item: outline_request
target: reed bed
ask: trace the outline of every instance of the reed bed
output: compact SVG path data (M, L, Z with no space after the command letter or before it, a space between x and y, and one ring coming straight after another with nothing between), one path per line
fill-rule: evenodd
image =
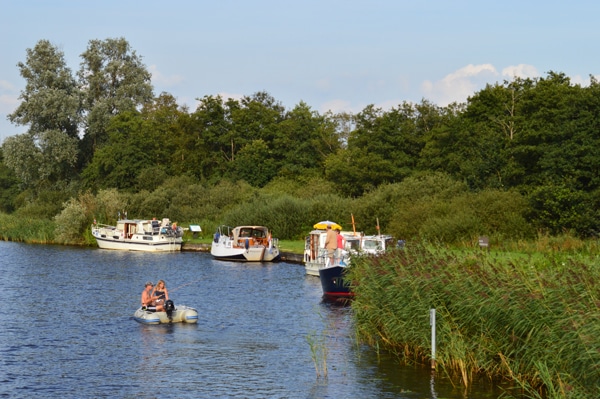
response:
M429 310L435 307L437 315L437 367L467 387L477 379L484 377L496 382L513 381L527 397L559 398L600 397L600 269L596 258L558 253L513 256L509 254L480 251L456 251L415 245L377 257L353 258L353 266L349 271L356 297L352 305L356 320L357 336L364 342L393 351L406 361L429 364L431 351L431 332Z
M25 217L20 217L13 215L8 215L0 213L0 240L30 243L45 244L49 244L53 243L54 237L54 223L49 220Z

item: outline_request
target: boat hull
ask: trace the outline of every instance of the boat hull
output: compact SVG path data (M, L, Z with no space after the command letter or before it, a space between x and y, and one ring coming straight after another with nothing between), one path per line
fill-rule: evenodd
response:
M271 262L280 260L279 248L251 248L247 249L243 248L224 248L213 243L211 247L211 255L217 259L223 260L247 262Z
M172 318L169 319L166 312L153 312L139 308L135 312L133 317L138 322L142 324L167 324L180 322L183 323L197 323L198 319L198 313L196 309L183 305L178 305L172 314Z
M352 298L354 295L350 288L350 283L345 278L345 272L348 268L345 266L335 265L333 266L319 269L319 275L322 287L324 297L332 299L347 298Z
M180 238L156 237L156 239L150 240L144 240L143 237L133 237L133 239L124 239L120 238L104 237L100 234L94 234L99 248L103 249L116 250L138 251L153 252L169 252L180 251L182 246L182 239Z

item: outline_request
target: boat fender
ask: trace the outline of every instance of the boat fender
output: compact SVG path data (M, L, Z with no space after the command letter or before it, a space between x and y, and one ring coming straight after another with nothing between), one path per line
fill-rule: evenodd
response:
M165 311L169 320L172 321L172 315L175 308L174 304L172 300L167 300L164 305Z
M217 243L219 242L220 235L218 232L214 234L214 242Z
M249 248L249 239L246 239L245 242L245 249L248 250Z

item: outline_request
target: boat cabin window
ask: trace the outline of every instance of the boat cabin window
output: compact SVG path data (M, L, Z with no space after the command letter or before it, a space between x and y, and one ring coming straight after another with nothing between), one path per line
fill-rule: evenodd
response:
M250 237L252 232L252 229L250 228L244 228L240 230L239 237Z
M363 249L368 250L382 250L382 247L380 242L376 240L365 240L363 244Z
M346 243L345 248L347 250L351 250L358 251L360 248L360 240L358 239L346 239Z

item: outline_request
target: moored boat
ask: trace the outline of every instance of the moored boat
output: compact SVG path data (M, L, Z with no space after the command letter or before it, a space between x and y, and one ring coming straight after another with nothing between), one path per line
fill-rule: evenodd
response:
M329 266L330 261L325 248L326 230L321 229L317 229L310 232L306 238L304 254L305 273L314 276L319 276L319 269ZM340 234L344 237L345 245L343 249L338 249L334 263L336 263L336 259L349 263L349 259L350 253L358 251L360 247L360 234L346 231L341 231Z
M345 273L348 267L344 262L339 262L339 263L319 269L319 275L324 298L332 300L347 299L353 298L354 294L351 290L349 281L345 277Z
M92 234L95 238L99 248L104 249L153 252L180 251L183 240L183 229L165 218L161 221L155 220L137 220L124 219L118 220L115 226L100 224L95 222L92 226Z
M135 312L133 317L138 322L145 324L167 324L180 322L185 323L197 323L198 319L198 313L196 309L183 305L174 306L174 304L172 309L167 308L167 311L152 311L148 310L144 307L138 308Z
M277 238L273 238L268 228L264 226L238 226L234 228L227 226L219 226L213 238L211 245L211 255L216 259L223 260L247 262L271 262L280 260L280 252Z
M354 294L351 290L350 284L345 275L351 263L351 257L359 255L372 255L377 256L394 246L394 238L390 235L385 235L379 234L366 236L361 233L351 232L340 232L345 241L343 250L338 249L332 265L330 259L326 256L326 252L323 248L325 239L319 230L314 230L307 240L305 252L305 259L307 274L311 274L317 271L322 286L323 296L327 299L331 299L335 300L352 298ZM314 259L311 258L312 254L312 248L320 248L319 256ZM379 222L377 222L377 229L379 232Z

